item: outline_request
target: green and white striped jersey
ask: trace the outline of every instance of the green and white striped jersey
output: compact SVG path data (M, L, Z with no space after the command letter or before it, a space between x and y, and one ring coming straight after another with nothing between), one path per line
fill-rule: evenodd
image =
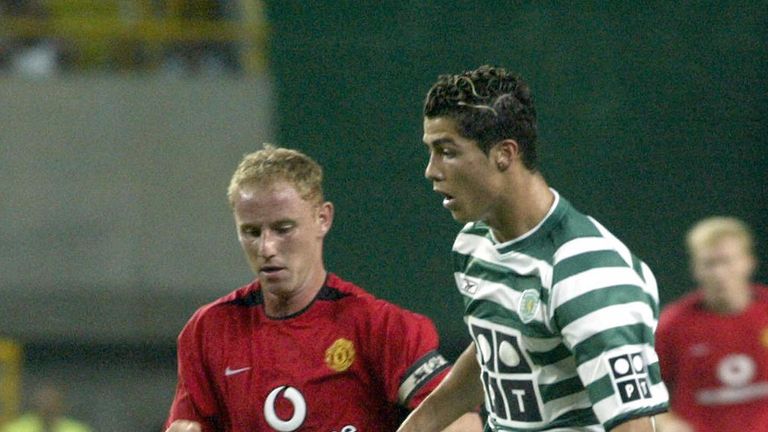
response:
M633 255L622 243L595 220L580 213L554 191L555 202L544 220L526 235L506 243L498 243L487 225L480 222L467 224L457 237L453 250L457 286L465 301L465 320L477 349L489 418L486 431L606 431L631 418L659 413L667 409L668 394L660 376L658 357L654 350L654 334L659 313L656 281L650 269Z

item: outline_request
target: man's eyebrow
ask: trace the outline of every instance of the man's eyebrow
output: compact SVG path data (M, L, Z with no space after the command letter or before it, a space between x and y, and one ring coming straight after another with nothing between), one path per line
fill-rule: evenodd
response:
M271 223L270 225L273 226L277 226L287 224L295 224L295 219L285 218L283 219L277 220Z
M447 144L454 145L455 145L455 143L453 139L448 137L442 137L434 140L430 142L425 142L425 145L430 146L443 146Z

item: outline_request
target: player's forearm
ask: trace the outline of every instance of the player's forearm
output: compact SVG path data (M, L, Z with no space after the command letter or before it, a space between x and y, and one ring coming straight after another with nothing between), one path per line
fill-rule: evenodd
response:
M168 428L165 432L202 432L202 426L198 423L193 421L187 420L177 420L170 424Z
M446 428L441 431L443 432L483 432L483 427L482 420L479 414L475 412L471 412L463 415L457 420L452 423Z
M483 391L479 376L480 371L475 356L474 344L471 344L459 358L446 378L403 423L398 432L436 432L444 429L464 414L475 409L483 401Z
M694 432L694 428L684 420L671 411L656 416L657 432Z
M611 432L655 432L653 420L649 417L643 417L635 419L622 423L611 430Z

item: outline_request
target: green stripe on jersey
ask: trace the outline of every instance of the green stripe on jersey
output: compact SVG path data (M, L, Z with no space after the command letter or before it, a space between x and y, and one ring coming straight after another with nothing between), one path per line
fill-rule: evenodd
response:
M538 276L532 275L521 275L515 272L509 267L477 258L470 255L464 255L458 252L453 252L454 255L459 255L454 259L465 263L463 273L467 276L482 279L485 281L502 284L518 292L522 292L528 289L534 289L538 291L541 289L541 282Z
M564 344L560 343L554 349L544 352L528 352L532 362L538 366L546 366L554 364L567 358L573 355L573 354Z
M576 345L573 349L578 364L582 364L597 357L603 352L608 350L626 345L642 345L647 344L652 345L654 340L653 335L653 331L649 326L644 323L616 327L605 330L589 337Z
M543 402L546 403L562 397L583 391L584 387L579 377L575 376L553 384L538 384Z
M603 236L595 225L590 219L571 208L569 216L564 222L561 229L555 230L550 234L554 244L560 246L572 240L579 238L602 238ZM573 217L574 215L579 217Z
M610 250L599 250L601 251L586 252L565 259L557 263L554 267L552 284L554 286L564 279L595 268L620 267L628 267L627 264L616 251Z
M634 285L616 285L589 291L558 306L555 310L555 321L558 328L562 329L573 322L596 310L596 305L602 308L617 305L638 302L646 305L652 303L653 299L641 287Z

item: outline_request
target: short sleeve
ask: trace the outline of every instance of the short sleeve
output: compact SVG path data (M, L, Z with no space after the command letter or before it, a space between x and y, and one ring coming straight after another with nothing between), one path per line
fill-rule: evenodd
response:
M633 418L652 415L666 410L669 396L660 376L658 358L654 348L654 331L656 327L657 303L657 286L647 267L640 271L634 270L618 252L610 249L577 254L556 263L553 272L552 318L567 348L573 353L579 378L585 386L595 414L607 430Z
M175 420L190 420L195 421L203 425L203 432L211 432L215 430L211 422L212 418L216 417L217 411L214 393L206 372L204 358L201 351L201 327L198 313L188 323L180 334L177 342L178 350L178 381L175 395L165 427Z
M411 409L416 407L439 383L447 372L450 363L438 352L439 340L437 332L432 322L424 316L410 312L383 301L377 301L372 331L376 337L372 339L374 355L380 362L380 370L388 401Z

